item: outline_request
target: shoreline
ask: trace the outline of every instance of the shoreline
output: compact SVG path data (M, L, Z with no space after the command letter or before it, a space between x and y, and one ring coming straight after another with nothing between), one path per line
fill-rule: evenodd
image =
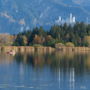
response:
M62 47L56 48L41 46L36 47L32 46L0 46L0 52L8 52L12 50L13 51L16 53L19 52L23 52L21 53L25 52L34 53L35 52L42 53L46 53L59 52L57 51L64 52L85 52L90 51L90 47Z

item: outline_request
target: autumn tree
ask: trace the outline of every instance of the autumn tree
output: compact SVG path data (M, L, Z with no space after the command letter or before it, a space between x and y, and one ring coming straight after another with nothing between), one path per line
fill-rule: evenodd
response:
M33 40L33 44L42 44L42 40L40 36L39 35L35 35L34 39Z
M0 46L11 46L13 43L15 38L14 37L14 36L7 34L0 34Z

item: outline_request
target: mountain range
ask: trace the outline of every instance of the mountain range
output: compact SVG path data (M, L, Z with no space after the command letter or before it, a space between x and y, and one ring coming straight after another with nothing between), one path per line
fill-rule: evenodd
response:
M86 18L88 18L88 22L90 22L90 0L60 0L0 0L0 33L9 33L14 34L12 33L17 33L26 29L35 28L33 27L40 26L47 27L53 25L58 18L60 16L65 19L68 17L69 17L70 12L71 13L75 16L76 16L76 20L78 21L82 21L86 22Z

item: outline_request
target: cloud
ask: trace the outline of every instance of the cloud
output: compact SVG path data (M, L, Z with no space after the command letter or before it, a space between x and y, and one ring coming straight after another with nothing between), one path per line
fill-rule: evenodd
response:
M2 17L4 17L10 21L8 22L17 23L21 25L26 25L25 19L23 18L18 21L19 20L16 20L5 11L6 12L1 12L0 15Z
M11 22L16 22L16 20L6 12L1 12L0 15L1 16L6 18Z

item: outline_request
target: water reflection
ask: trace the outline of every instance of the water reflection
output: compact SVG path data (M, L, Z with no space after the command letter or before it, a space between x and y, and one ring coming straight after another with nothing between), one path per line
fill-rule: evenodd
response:
M22 54L18 53L20 54L16 54L16 56L14 57L17 63L19 64L21 63L32 66L33 68L37 68L42 69L46 66L50 68L51 68L52 71L57 72L58 72L59 68L60 68L61 70L62 68L65 73L69 70L75 70L76 73L79 74L86 72L84 71L89 71L90 67L90 54L88 53L77 53L79 54L73 53L66 53L68 54L64 53L56 53L48 54L50 53L46 54L36 54L38 53L33 54L29 54L21 53Z
M13 62L14 57L10 55L8 55L4 53L0 53L0 64L9 64Z
M48 90L52 89L53 90L62 90L60 89L67 90L81 90L83 89L88 90L90 87L89 85L90 81L90 53L69 53L56 52L54 53L48 54L50 53L44 54L40 54L36 53L31 54L27 53L18 53L14 56L12 56L4 54L0 54L0 69L1 67L3 69L2 65L5 64L4 67L4 68L7 68L7 71L11 71L6 73L6 69L4 69L5 72L2 72L0 79L0 83L8 84L7 88L25 88L21 90L27 90L27 88L32 88L33 90L37 90L37 88L39 89ZM4 78L7 77L2 74L6 74L8 77L9 78ZM10 66L5 66L7 64ZM0 71L2 71L1 68ZM13 86L10 86L11 85Z

